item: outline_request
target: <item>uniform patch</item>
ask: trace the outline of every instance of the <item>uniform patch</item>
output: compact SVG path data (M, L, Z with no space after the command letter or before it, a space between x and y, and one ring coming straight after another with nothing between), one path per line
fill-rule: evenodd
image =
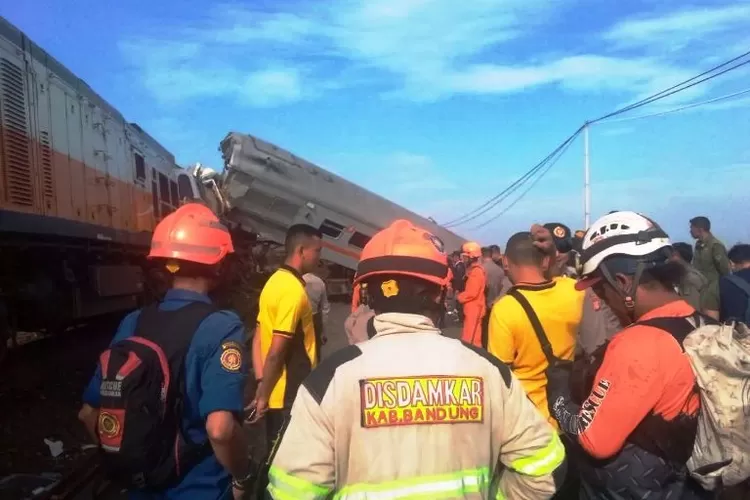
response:
M389 298L398 295L400 290L399 289L397 281L393 280L387 280L381 284L381 290L385 298Z
M111 413L102 410L99 415L98 424L98 432L104 437L108 439L114 439L121 433L121 424L117 416Z
M558 238L565 238L566 234L566 233L565 229L561 226L556 226L553 231L554 236Z
M580 427L580 433L583 433L592 423L608 392L611 386L611 382L605 379L601 379L593 389L591 394L583 403L579 414L581 426Z
M361 417L361 427L366 428L411 425L457 423L482 423L484 414L483 379L478 377L429 376L419 377L360 379Z
M220 358L220 361L222 368L229 372L235 373L240 371L242 364L242 347L236 342L226 342L222 344L222 350Z

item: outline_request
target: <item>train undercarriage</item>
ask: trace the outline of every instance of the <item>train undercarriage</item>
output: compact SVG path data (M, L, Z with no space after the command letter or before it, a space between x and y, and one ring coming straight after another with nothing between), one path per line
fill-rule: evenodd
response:
M94 317L131 310L157 297L166 288L163 275L145 260L146 248L125 246L112 243L53 237L43 238L38 235L20 235L4 233L0 245L0 358L6 357L9 347L18 346L19 332L34 332L40 335L56 334Z

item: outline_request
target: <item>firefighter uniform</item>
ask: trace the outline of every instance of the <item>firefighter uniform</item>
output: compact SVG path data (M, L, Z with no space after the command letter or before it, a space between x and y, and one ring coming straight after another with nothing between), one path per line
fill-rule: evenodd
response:
M521 385L506 366L477 346L444 337L428 316L403 312L381 312L372 319L373 338L366 342L344 348L322 362L302 384L292 407L290 421L276 450L269 474L269 493L273 499L411 499L415 498L512 499L544 499L552 497L565 472L565 450L556 432L532 404ZM403 298L400 304L419 303L429 306L428 295L401 294L414 279L432 283L436 299L447 286L447 259L437 238L405 221L398 221L373 237L363 251L357 279L380 283L383 292L374 304L376 311L387 310L387 301Z
M481 248L476 242L467 242L462 249L462 256L468 258L471 263L468 267L465 289L456 296L463 308L464 320L461 340L482 348L482 321L487 312L485 291L487 284L487 277L484 269L477 259L481 258Z
M395 498L509 498L549 498L555 491L554 475L563 472L564 449L555 431L530 402L522 386L506 366L479 348L442 336L426 317L388 312L375 317L374 323L377 333L371 341L343 349L322 363L302 385L292 409L291 419L271 466L269 491L274 499L323 499L335 492L334 498ZM504 472L496 476L498 461ZM413 354L430 353L427 357Z

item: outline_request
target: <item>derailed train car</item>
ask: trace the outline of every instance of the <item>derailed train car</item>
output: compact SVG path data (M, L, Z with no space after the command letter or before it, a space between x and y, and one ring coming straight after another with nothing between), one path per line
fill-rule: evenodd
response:
M442 240L447 250L459 249L465 240L431 220L421 216L263 140L250 135L231 132L224 138L220 147L224 161L224 170L217 182L221 187L226 217L247 230L258 234L263 238L274 241L282 241L287 228L294 223L305 223L319 228L323 235L323 258L344 268L355 269L362 249L372 235L396 219L403 218L429 230Z

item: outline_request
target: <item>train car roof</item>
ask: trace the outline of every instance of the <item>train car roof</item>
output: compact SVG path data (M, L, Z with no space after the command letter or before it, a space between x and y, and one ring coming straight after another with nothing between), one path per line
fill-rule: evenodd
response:
M95 104L123 123L129 125L140 133L148 144L160 153L175 163L173 154L147 133L136 123L127 122L123 115L103 98L96 93L86 82L76 76L61 63L33 41L19 29L0 15L0 35L21 49L28 52L51 72L77 92L85 97L91 102Z
M230 132L221 143L221 149L226 163L231 159L227 156L232 154L232 144L242 145L249 141L251 147L267 155L265 165L296 186L312 186L318 198L332 204L352 211L352 207L361 207L368 198L378 203L378 209L384 212L380 214L384 220L393 220L401 218L410 218L418 220L427 229L443 232L462 242L466 239L431 220L399 205L385 198L301 158L286 150L257 137L237 132ZM230 167L243 169L241 165L229 165Z

